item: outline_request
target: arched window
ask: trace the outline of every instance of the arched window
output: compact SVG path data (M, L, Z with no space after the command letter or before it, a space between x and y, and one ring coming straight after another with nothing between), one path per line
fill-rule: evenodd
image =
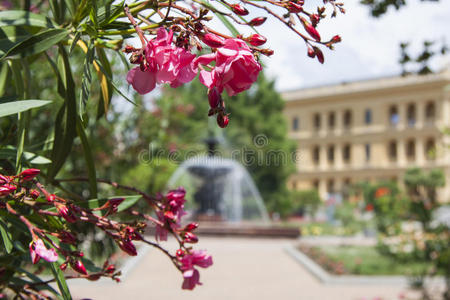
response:
M412 103L408 105L407 110L407 114L408 126L410 127L414 127L416 123L416 108L415 104Z
M320 160L320 147L318 146L314 146L312 151L313 153L312 152L313 160L314 164L319 164Z
M397 106L394 105L389 108L389 121L392 126L397 126L397 125L399 122L399 116Z
M350 110L346 110L344 113L343 121L344 129L350 129L350 128L352 125L352 112Z
M393 140L389 142L388 147L388 155L389 159L393 161L397 160L397 142L394 140Z
M406 144L406 155L409 161L410 160L415 160L416 151L415 150L415 142L412 138L411 140L408 140Z
M425 109L425 116L426 124L429 125L433 125L433 124L435 120L436 111L435 110L435 106L434 102L431 101L427 103Z
M425 144L425 155L427 160L434 160L436 157L436 149L435 140L432 138L431 138L427 140Z
M343 148L342 154L343 156L343 160L345 163L349 163L351 159L351 148L350 144L345 144Z

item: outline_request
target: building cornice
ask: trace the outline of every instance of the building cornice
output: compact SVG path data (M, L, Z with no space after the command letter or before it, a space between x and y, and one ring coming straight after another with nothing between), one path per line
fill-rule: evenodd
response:
M282 93L282 96L286 102L299 101L306 101L321 98L335 97L354 94L369 93L375 91L379 92L385 90L396 90L405 88L439 84L450 84L450 69L446 69L439 73L424 75L412 75L406 76L388 77L347 83L295 90Z

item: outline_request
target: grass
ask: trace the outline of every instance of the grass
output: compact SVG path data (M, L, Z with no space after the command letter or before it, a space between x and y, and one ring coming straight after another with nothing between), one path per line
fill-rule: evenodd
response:
M374 275L397 275L412 276L420 274L429 266L426 264L417 262L405 264L394 260L377 252L376 248L364 246L323 246L319 247L313 247L312 256L310 251L306 254L318 263L322 265L325 260L322 256L326 256L328 260L334 262L337 266L341 265L344 271L342 273L338 267L337 272L332 268L326 267L327 271L337 274ZM327 262L327 266L331 265ZM303 248L301 250L305 252Z

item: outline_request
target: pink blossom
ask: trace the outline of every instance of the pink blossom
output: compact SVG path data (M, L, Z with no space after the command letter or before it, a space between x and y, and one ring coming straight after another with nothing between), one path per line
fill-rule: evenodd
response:
M195 55L184 49L177 47L172 44L173 36L173 30L168 31L164 28L160 27L157 32L157 36L146 45L144 52L145 60L137 67L130 70L127 76L127 82L132 85L135 90L141 94L145 94L151 91L155 88L156 84L168 83L174 88L191 81L197 75L197 69L193 63Z
M220 93L225 89L230 97L250 88L252 84L256 81L259 73L262 69L260 65L255 59L252 52L246 43L239 39L227 39L224 46L217 50L216 54L207 54L196 59L196 64L208 64L214 60L216 61L215 67L209 72L205 70L201 70L199 80L210 89L216 87Z
M203 268L207 268L213 264L212 257L204 251L200 250L195 250L190 253L185 255L181 259L181 269L183 272L184 282L183 280L182 288L191 290L197 285L201 285L200 280L200 276L198 270L193 267L198 266Z
M50 262L54 262L58 259L58 255L55 250L54 248L47 249L41 239L37 239L38 240L31 242L29 248L30 250L30 254L33 264L35 264L42 258L47 261Z

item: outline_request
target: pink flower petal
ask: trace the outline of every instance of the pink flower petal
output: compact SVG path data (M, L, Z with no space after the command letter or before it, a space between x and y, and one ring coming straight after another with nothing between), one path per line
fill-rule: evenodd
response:
M151 91L155 88L156 82L155 78L155 74L149 71L145 72L141 71L140 67L135 67L128 72L127 77L127 82L132 85L135 90L140 94L143 95L150 92Z

